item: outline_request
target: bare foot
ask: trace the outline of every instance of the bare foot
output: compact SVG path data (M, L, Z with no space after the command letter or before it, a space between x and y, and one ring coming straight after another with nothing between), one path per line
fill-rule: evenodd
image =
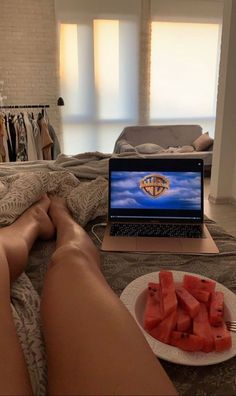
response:
M97 249L88 235L82 227L74 221L67 207L64 199L57 197L50 197L51 203L49 210L49 216L51 217L52 221L56 228L57 232L57 250L53 256L54 258L62 255L62 251L69 252L74 248L78 249L81 253L86 255L92 262L100 263L100 255ZM60 252L58 251L60 248Z
M29 208L13 223L9 226L5 227L0 230L0 256L5 257L5 261L9 268L10 280L13 281L23 272L27 264L28 256L31 249L36 239L39 237L43 239L51 239L55 232L55 228L47 213L50 205L50 199L45 195L37 202Z
M50 239L52 238L55 232L55 228L47 212L48 212L50 205L51 202L47 195L44 195L41 199L34 204L25 212L24 213L25 216L34 217L34 218L38 224L39 230L39 236L40 238L45 240Z
M60 227L64 222L74 222L72 218L68 208L67 207L65 199L58 197L54 196L50 196L50 202L49 215L53 222L53 223L56 227Z
M30 207L13 223L11 225L1 229L1 233L2 237L9 237L10 239L24 236L24 234L30 234L29 229L33 230L37 237L44 239L51 239L55 232L55 228L50 218L47 213L50 205L50 200L46 194L40 200L35 203Z

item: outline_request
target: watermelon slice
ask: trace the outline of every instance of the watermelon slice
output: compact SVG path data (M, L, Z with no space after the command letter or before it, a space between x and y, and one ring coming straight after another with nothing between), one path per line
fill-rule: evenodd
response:
M188 274L185 274L183 278L183 288L184 286L187 290L191 292L191 291L196 289L198 290L202 290L211 293L211 292L215 291L215 287L216 283L215 281L202 278Z
M161 321L162 317L159 292L159 283L149 282L148 284L148 288L147 299L145 308L144 313L144 328L148 330L150 330L155 327L156 327L159 322Z
M190 289L186 288L186 290L188 290L199 302L208 303L210 298L211 293L207 291L199 289Z
M160 286L159 283L151 282L149 282L148 285L148 294L149 294L154 296L155 294L155 298L159 301Z
M192 321L190 316L182 307L178 306L177 309L177 326L176 324L177 331L181 332L185 332L189 330L191 327Z
M176 331L172 331L171 333L170 340L170 344L179 348L183 350L193 352L202 350L204 342L203 338L199 336L191 334L184 332Z
M214 340L215 350L218 352L220 352L228 349L231 348L232 344L231 334L230 333L227 329L225 323L223 322L220 326L214 327L213 326L211 327Z
M215 282L210 280L206 280L199 277L186 274L185 277L184 285L190 288L190 291L178 285L176 289L173 281L173 274L169 271L160 271L159 276L160 283L148 282L147 299L144 315L144 327L151 336L164 343L172 345L189 352L196 351L210 352L214 350L220 352L230 348L232 345L231 333L227 330L223 317L223 293L215 290Z
M214 342L212 330L209 322L207 309L205 305L202 303L200 303L200 310L198 314L194 317L193 322L193 334L197 335L203 338L204 340L204 344L202 350L202 351L207 352L211 352L214 348Z
M175 310L161 321L157 326L149 331L149 334L158 340L164 343L168 344L170 340L170 335L173 329L175 328L177 319L177 311Z
M175 311L177 307L177 300L175 290L175 286L172 272L168 271L161 271L159 272L160 292L161 304L163 313L163 317L164 317L168 316L171 312Z
M219 291L216 291L212 293L210 303L209 312L209 316L210 324L214 326L218 326L222 324L224 320L223 318L224 312L224 297L223 293Z
M184 287L178 287L176 290L176 292L178 299L183 307L184 307L191 317L193 318L196 316L200 309L200 304L196 299L196 298L191 295Z

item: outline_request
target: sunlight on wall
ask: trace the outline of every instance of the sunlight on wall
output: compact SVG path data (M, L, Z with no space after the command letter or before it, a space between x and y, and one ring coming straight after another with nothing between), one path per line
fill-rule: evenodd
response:
M94 20L94 55L95 77L95 84L98 101L98 114L99 118L111 119L117 117L117 111L119 103L119 21L115 20Z
M63 96L68 108L72 114L76 113L78 100L77 101L78 93L78 47L77 28L77 24L60 24L60 69L61 89L63 93Z
M218 54L219 34L220 24L214 24L165 22L152 22L151 72L150 119L177 118L208 118L215 117L216 109L216 98L218 67Z

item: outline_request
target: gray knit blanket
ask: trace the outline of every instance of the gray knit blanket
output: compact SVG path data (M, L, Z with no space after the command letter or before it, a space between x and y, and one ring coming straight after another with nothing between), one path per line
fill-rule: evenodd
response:
M73 157L62 155L55 161L42 161L23 163L12 163L0 165L0 226L4 227L16 220L27 208L39 199L45 192L65 197L74 219L86 229L99 249L100 244L91 232L91 224L102 221L100 216L106 216L107 210L107 181L109 156L98 152L81 154ZM107 281L118 296L130 282L142 275L164 269L186 271L206 276L216 280L236 293L236 239L210 220L206 218L206 224L221 253L213 255L192 255L170 254L102 253L102 270ZM30 374L34 395L46 395L47 375L45 348L41 332L41 326L39 310L41 292L44 278L51 255L55 248L55 241L43 241L37 240L33 247L29 259L26 270L12 286L11 294L12 310L17 330ZM199 367L183 366L165 361L161 362L177 388L180 395L212 396L219 395L236 395L236 384L235 375L236 357L216 365ZM104 227L97 227L96 231L100 239L103 239ZM117 154L122 157L130 154Z

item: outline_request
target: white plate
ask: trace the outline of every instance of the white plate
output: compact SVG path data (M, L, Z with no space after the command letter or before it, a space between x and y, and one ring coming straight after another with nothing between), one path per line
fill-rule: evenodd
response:
M154 353L160 358L174 363L195 366L200 366L216 364L232 358L236 355L236 333L231 332L232 340L232 348L223 352L216 352L214 351L209 353L199 352L189 352L183 351L176 347L171 346L158 341L146 332L143 327L143 315L146 299L148 282L159 282L159 272L153 272L137 278L133 281L125 288L120 297L121 299L132 315L141 329ZM236 295L221 284L216 282L216 290L224 292L225 312L225 320L236 320ZM175 283L181 283L183 278L184 274L191 274L206 279L210 279L201 275L179 271L172 271Z

